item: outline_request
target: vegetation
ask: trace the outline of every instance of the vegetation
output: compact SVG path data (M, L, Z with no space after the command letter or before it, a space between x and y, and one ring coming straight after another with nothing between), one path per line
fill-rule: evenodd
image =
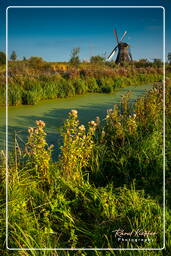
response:
M2 65L6 63L6 54L4 52L0 52L0 65Z
M169 51L168 56L168 61L171 65L171 53Z
M35 104L42 100L69 97L89 93L111 93L119 88L131 85L139 85L147 83L159 82L162 81L162 75L163 71L161 67L153 63L135 62L126 66L119 66L112 62L106 62L99 60L99 56L93 56L90 63L80 63L79 65L78 56L79 48L75 48L73 51L70 63L51 63L45 62L41 57L30 57L29 59L20 61L10 61L8 71L8 105L31 104ZM0 104L5 106L5 69L0 69L1 76L0 79Z
M58 162L53 162L51 156L53 147L48 145L46 141L45 123L40 120L36 122L36 127L28 128L28 140L23 151L18 146L10 159L9 168L9 247L30 248L58 248L77 247L98 248L127 247L138 248L149 247L158 248L162 247L162 227L163 223L162 206L162 103L162 88L158 83L152 90L143 97L138 99L134 105L129 104L129 94L123 95L120 105L115 105L113 109L108 110L106 117L102 122L99 117L89 122L86 127L79 122L77 110L71 110L64 124L63 133L63 142ZM128 232L137 230L155 232L152 240L133 242L119 242L115 236L115 229L123 229ZM62 252L52 251L32 252L26 251L12 252L13 255L94 255L122 255L122 251L84 251ZM170 255L171 249L170 218L171 212L169 204L166 212L167 228L167 251L125 251L123 255ZM5 211L4 207L5 181L5 171L4 166L1 170L1 198L2 204L1 245L5 242L4 221ZM170 138L171 124L171 85L167 84L166 107L168 120L167 127L168 138ZM171 165L170 159L167 163L167 186L169 186ZM167 159L171 158L170 139L167 143ZM2 153L2 165L5 160ZM167 201L171 202L169 196Z
M17 58L16 52L14 50L11 54L10 59L13 61L15 61Z
M154 83L153 89L140 98L132 105L130 101L130 92L122 96L121 103L108 110L104 121L97 117L85 126L80 123L77 110L71 110L65 120L62 133L63 139L62 145L58 145L60 153L56 161L52 159L53 145L48 145L46 138L46 124L41 120L36 120L36 126L28 128L28 139L23 149L16 140L14 151L9 154L8 182L9 212L9 247L20 248L125 248L158 248L163 247L163 157L162 153L163 143L162 131L163 113L163 90L161 85L162 77L162 63L157 59L152 63L147 60L143 60L119 67L113 62L106 62L98 56L92 57L90 63L80 63L79 56L79 47L72 51L70 63L49 63L38 57L33 57L17 62L15 57L9 63L9 72L8 77L9 83L8 96L10 105L29 104L35 104L44 99L64 98L87 93L111 93L119 88L131 85L140 85L146 83ZM166 250L160 251L124 251L124 255L171 255L171 197L168 192L171 180L171 77L169 72L171 68L166 64L167 83L166 98L166 194L167 198L166 219ZM95 255L99 256L122 255L122 251L41 251L9 251L5 249L5 152L1 150L0 165L0 197L1 203L0 234L0 241L3 248L1 255L67 255L80 255L84 256ZM1 104L5 104L5 72L4 65L0 65L0 94ZM119 229L129 232L133 231L133 239L140 239L144 241L120 241L116 234ZM147 237L143 234L135 235L136 230L155 233Z
M105 58L101 56L93 56L90 58L90 62L93 63L101 63L105 61Z
M78 65L80 62L79 56L80 48L74 48L71 53L71 57L70 62L73 66L78 66Z

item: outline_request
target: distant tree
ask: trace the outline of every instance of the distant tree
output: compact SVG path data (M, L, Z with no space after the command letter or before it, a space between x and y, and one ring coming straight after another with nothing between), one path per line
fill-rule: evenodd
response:
M105 57L104 57L97 55L98 56L93 56L90 58L90 62L93 63L101 63L105 61Z
M144 63L144 64L149 62L148 59L139 59L139 63Z
M17 56L15 51L13 51L10 57L11 60L14 61L17 59Z
M171 65L171 52L169 52L168 55L168 61Z
M25 56L23 56L23 61L27 60Z
M36 68L37 67L41 67L44 63L44 62L43 58L34 56L33 56L28 59L28 60L31 66Z
M79 56L80 50L80 48L73 48L73 50L71 52L71 56L70 63L75 66L77 66L80 62Z
M161 59L159 59L155 58L153 61L154 65L158 67L161 67L162 66L162 62Z
M6 63L6 54L4 52L0 52L0 63L1 65Z
M134 65L137 67L147 67L152 65L148 59L147 58L145 59L146 58L142 59L144 58L140 59L137 61L135 62L134 60Z

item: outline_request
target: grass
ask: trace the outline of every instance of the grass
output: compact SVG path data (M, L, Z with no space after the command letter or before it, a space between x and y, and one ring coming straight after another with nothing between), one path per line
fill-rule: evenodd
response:
M105 123L102 125L99 118L94 121L90 121L87 128L79 123L77 110L71 110L64 124L63 135L64 139L59 160L54 163L51 158L53 148L46 143L45 123L37 120L36 127L29 128L28 141L22 153L17 147L14 160L9 163L9 247L30 248L55 247L63 248L76 247L80 248L85 247L90 248L135 247L139 248L148 247L162 247L162 227L163 223L162 210L162 181L160 176L162 163L162 154L160 146L162 140L161 127L162 106L161 87L155 87L147 94L135 102L133 113L129 103L129 95L124 95L121 101L121 110L116 105L113 110L108 110ZM146 230L157 233L152 241L134 243L117 241L114 230L121 229L127 231ZM40 255L103 255L103 252L45 252L41 251ZM4 175L5 169L2 167L1 178L2 205L1 230L4 231L4 202L3 198L5 186ZM142 251L135 255L163 255L163 251L155 253ZM168 235L167 245L169 251L170 245L169 239L170 235L168 227L167 237ZM166 210L166 218L169 223L170 209ZM119 251L111 251L112 255L121 255ZM2 231L1 240L3 245L5 238ZM125 252L125 254L134 256L135 252ZM28 251L23 251L24 255L30 255ZM37 255L36 251L31 251L31 255ZM105 255L110 255L107 251Z
M8 87L9 85L8 94L8 104L14 106L22 104L30 105L37 104L40 100L70 97L76 95L81 95L92 92L107 93L112 93L118 88L122 88L131 85L149 84L162 81L162 67L152 67L150 63L148 67L136 67L136 62L134 65L110 67L107 63L101 64L102 65L87 63L81 63L78 67L74 67L66 63L66 70L61 70L57 62L55 70L54 69L55 64L43 62L41 64L30 63L28 59L24 61L9 62L8 66ZM0 99L1 105L5 105L5 86L6 82L5 77L5 69L0 70L1 75L0 82Z
M162 241L163 220L162 197L162 87L157 85L144 96L138 99L133 106L129 104L129 94L123 95L120 105L115 105L113 109L108 110L104 123L98 118L92 120L85 126L78 121L79 113L75 110L70 111L64 125L62 134L63 142L59 159L55 162L51 158L53 147L46 143L46 124L40 120L36 122L36 126L28 128L28 140L23 151L17 146L9 163L9 182L8 186L9 196L9 247L26 248L24 247L35 248L51 247L68 248L82 247L93 248L134 247L139 248L148 247L159 248L163 246ZM166 140L167 163L166 184L167 201L166 216L166 246L167 250L159 251L124 251L124 255L170 255L171 251L170 218L171 214L170 205L170 197L168 191L170 183L170 137L171 125L170 121L171 113L170 106L171 92L170 81L167 79L166 102L166 111L167 121L166 125L168 140ZM123 255L122 251L42 251L8 251L4 249L1 254L6 255L53 255L80 255L84 256L95 255ZM140 242L120 242L115 238L116 229L123 229L127 232L138 230L155 232L153 240ZM0 241L5 248L5 204L4 200L5 190L5 181L4 152L2 151L1 163L2 167L0 176L1 182L0 188L1 192L1 234Z

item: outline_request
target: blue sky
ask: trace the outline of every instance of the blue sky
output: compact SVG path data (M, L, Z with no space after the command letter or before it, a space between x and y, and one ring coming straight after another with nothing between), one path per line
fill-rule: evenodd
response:
M89 8L73 9L69 8L65 9L53 8L38 9L34 8L10 8L8 12L9 19L9 29L8 33L9 39L9 55L13 49L16 51L18 58L34 56L40 56L49 61L68 61L70 57L71 51L74 47L80 47L80 55L81 59L88 59L93 55L100 55L109 54L115 45L116 41L112 30L116 27L120 39L125 30L128 32L124 41L130 44L132 53L134 59L146 58L150 59L157 58L162 58L163 15L163 10L154 8L135 8L111 8L95 9ZM139 1L139 5L161 5L166 7L166 41L167 39L166 52L171 51L169 47L171 40L171 36L169 32L170 21L168 16L169 10L171 13L171 7L167 0L143 1ZM0 32L0 37L1 41L0 50L4 50L5 46L5 7L13 5L23 5L24 2L19 0L7 1L0 1L2 8L0 14L3 26ZM129 0L117 1L104 1L81 1L81 5L137 5L136 1ZM73 5L80 5L80 1L47 1L43 0L39 1L29 1L25 0L24 5Z

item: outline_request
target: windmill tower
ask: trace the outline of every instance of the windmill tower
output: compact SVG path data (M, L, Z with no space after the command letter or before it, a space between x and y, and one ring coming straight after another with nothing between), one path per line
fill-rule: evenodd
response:
M127 43L123 42L122 42L124 38L127 33L127 31L124 32L123 36L122 36L120 41L119 42L118 37L116 29L114 29L114 34L116 38L117 44L116 46L110 54L107 59L108 60L109 60L113 57L117 50L118 50L118 52L117 57L115 62L118 64L121 63L129 62L132 61L132 56L130 51L130 47Z

